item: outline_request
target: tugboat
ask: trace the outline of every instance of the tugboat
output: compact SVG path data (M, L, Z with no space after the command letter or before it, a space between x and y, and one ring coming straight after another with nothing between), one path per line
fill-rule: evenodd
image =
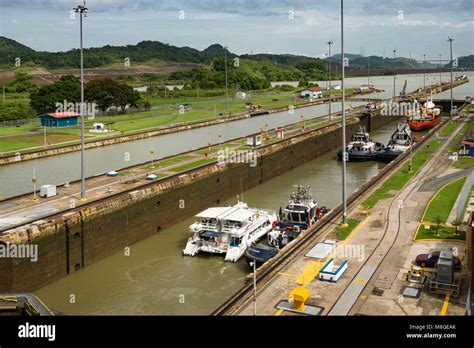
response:
M225 261L229 261L236 262L243 256L248 246L255 241L260 239L270 231L277 220L276 212L262 209L253 208L249 208L246 203L240 202L231 207L212 207L196 215L196 222L189 226L191 235L188 240L185 248L183 254L189 256L196 256L200 251L210 253L225 254Z
M432 128L436 126L441 123L442 117L442 106L435 105L431 99L425 102L422 107L419 102L414 102L415 107L408 112L407 122L411 130L416 131L420 131Z
M377 159L383 162L390 162L402 153L411 148L413 141L410 128L407 124L401 123L397 125L397 128L393 134L392 133L391 139L385 149L377 154Z
M346 146L346 151L348 154L348 161L363 161L372 160L376 158L378 153L384 149L384 145L380 143L372 141L369 134L366 130L364 126L360 126L359 131L352 135L352 139L350 143ZM337 153L338 160L342 160L342 150Z
M256 262L257 265L261 265L277 254L279 250L293 241L304 231L317 221L322 216L328 212L325 206L318 208L318 203L313 200L311 189L310 187L305 188L298 185L297 190L291 194L287 207L282 212L280 207L280 221L273 223L273 229L261 240L254 242L246 251L245 255L248 262Z

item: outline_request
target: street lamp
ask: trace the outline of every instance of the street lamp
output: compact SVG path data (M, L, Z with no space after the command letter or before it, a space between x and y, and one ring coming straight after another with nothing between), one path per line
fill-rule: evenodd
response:
M344 0L341 0L341 51L342 81L341 85L342 93L342 152L343 150L342 165L343 168L342 173L342 199L343 203L342 212L342 222L341 226L343 227L347 226L347 213L346 190L346 162L347 158L346 147L346 124L345 101L345 70L344 47L344 29L343 14Z
M440 86L442 83L442 71L441 62L442 54L439 54L439 74Z
M426 58L426 54L423 54L423 68L424 84L424 89L426 89L426 69L425 64Z
M396 93L396 81L395 64L396 54L396 50L393 50L393 55L394 53L393 60L394 58L393 63L393 73L394 79L393 84L394 88L393 91L394 89L394 93L393 95L395 99Z
M367 56L367 74L368 82L367 86L369 89L370 83L370 75L369 60L369 56Z
M226 116L228 116L228 80L227 63L227 46L224 47L225 51L225 85L226 103Z
M253 280L254 298L254 316L258 315L257 314L257 299L256 282L256 261L252 261L251 263L250 261L250 266L254 267L253 268Z
M81 125L81 200L85 200L85 182L84 159L84 150L85 144L84 135L85 131L84 129L85 125L84 114L84 87L83 64L83 16L87 17L88 10L85 6L85 0L84 0L83 5L79 5L75 8L73 8L73 12L80 13L80 52L81 86L81 103L80 107Z
M149 168L155 168L154 165L154 152L155 154L153 143L153 139L151 139L150 146L150 150L149 150L151 157L151 167Z
M32 180L33 186L33 202L37 203L40 200L37 198L36 191L36 185L37 181L36 174L36 165L34 161L33 166L33 176Z
M328 61L329 69L328 85L329 93L329 122L331 122L331 67L332 69L331 62L331 47L334 42L331 40L330 39L327 43L329 47Z
M451 89L450 87L451 95L450 114L451 117L453 113L453 73L453 61L452 48L452 44L454 40L455 39L449 38L448 37L448 41L450 44L450 63L451 71L450 69L451 78L450 76L451 82Z
M329 69L328 88L329 86L329 122L331 122L331 47L333 43L333 41L331 40L327 42L327 43L329 47L328 59Z

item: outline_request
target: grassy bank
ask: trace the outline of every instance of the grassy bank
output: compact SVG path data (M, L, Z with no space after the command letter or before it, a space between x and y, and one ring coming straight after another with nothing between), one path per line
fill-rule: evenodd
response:
M160 98L152 99L151 104L157 108L147 111L104 116L97 116L92 119L86 118L85 123L87 141L111 138L125 134L138 133L153 130L160 127L216 119L224 116L226 109L225 95L214 97L190 97ZM0 153L20 151L24 153L41 149L29 149L44 146L44 131L37 120L24 125L10 125L6 127L0 127ZM267 110L287 107L291 105L302 105L307 104L308 100L294 98L300 94L296 91L286 92L266 91L253 93L245 100L228 97L228 109L230 114L243 113L247 111L245 103L249 101ZM81 131L80 120L78 126L63 128L46 128L46 140L49 149L68 140L72 144L79 143ZM95 122L105 123L111 131L106 135L89 133L89 129L92 129ZM28 102L25 95L16 96L26 103ZM346 89L347 95L353 94L354 89ZM340 95L342 91L333 91L332 96ZM186 108L181 110L179 106L186 103Z
M440 226L438 231L436 231L437 226L430 225L430 229L426 229L424 224L420 224L418 230L414 239L416 240L437 239L445 239L462 240L466 240L466 232L460 230L456 235L454 227L446 226Z
M436 219L439 217L442 221L447 222L449 215L464 184L466 178L463 178L452 182L446 185L441 189L437 193L430 202L427 207L423 216L422 221L436 222Z
M441 141L435 140L430 140L424 147L424 148L414 155L412 161L413 167L411 172L408 171L409 162L405 163L402 169L395 173L365 201L362 204L365 208L370 209L374 207L379 200L389 197L399 191L415 174L426 162L431 156L441 145Z
M351 219L350 217L347 221L348 227L344 228L338 227L336 233L337 239L340 240L345 240L357 226L360 222L360 220L356 219Z

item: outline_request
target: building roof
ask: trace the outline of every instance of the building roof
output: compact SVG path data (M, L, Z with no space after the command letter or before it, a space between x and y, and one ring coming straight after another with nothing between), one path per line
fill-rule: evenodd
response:
M304 90L311 91L321 91L321 88L319 87L313 87L311 88L306 89Z
M461 144L470 146L474 146L474 139L470 138L468 139L466 139L461 142Z
M60 119L65 118L77 117L80 116L80 115L74 112L56 112L54 113L50 113L42 115L39 116L41 117L50 116L54 118Z

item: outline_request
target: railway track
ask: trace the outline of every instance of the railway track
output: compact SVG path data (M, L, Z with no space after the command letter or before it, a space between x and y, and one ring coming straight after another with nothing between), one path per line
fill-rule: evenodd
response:
M383 258L377 263L381 266L384 262L396 243L400 234L402 209L399 206L400 197L403 202L417 189L425 182L431 178L436 176L436 174L426 175L427 169L432 169L431 173L435 172L434 166L435 168L443 165L438 161L453 138L455 137L465 124L464 121L458 128L437 151L436 155L429 160L425 164L415 175L390 201L390 203L385 224L384 233L372 251L361 266L359 271L350 279L350 285L356 278L360 278L360 272L371 260L374 255L380 255L382 243L389 240L389 248L383 252ZM397 228L394 238L388 240L387 237L391 220L391 213L393 209L398 209L396 220ZM376 271L374 271L367 281L361 291L362 292L372 280L375 277ZM328 309L327 313L330 314L338 302L337 301ZM357 302L355 300L348 310L346 314L350 312ZM408 186L412 186L407 193L404 189ZM343 292L342 297L345 292Z
M275 276L288 264L297 257L304 253L311 245L315 239L323 234L325 227L336 224L342 211L342 206L340 204L329 213L309 230L307 232L304 237L285 252L275 257L257 273L257 295L267 288ZM368 191L372 190L390 171L398 169L403 165L410 154L407 152L400 156L376 174L377 175L347 198L348 210L354 207ZM230 315L237 314L241 309L246 307L252 301L253 291L253 283L248 283L223 304L214 311L211 315ZM414 146L413 153L419 149L440 129L450 120L444 120L441 124L427 132ZM382 243L382 237L377 246L364 263L363 267ZM400 228L400 214L401 210L399 208L397 238ZM400 193L393 198L390 208L399 196ZM388 220L384 232L384 238L388 230ZM328 312L332 311L333 305Z

